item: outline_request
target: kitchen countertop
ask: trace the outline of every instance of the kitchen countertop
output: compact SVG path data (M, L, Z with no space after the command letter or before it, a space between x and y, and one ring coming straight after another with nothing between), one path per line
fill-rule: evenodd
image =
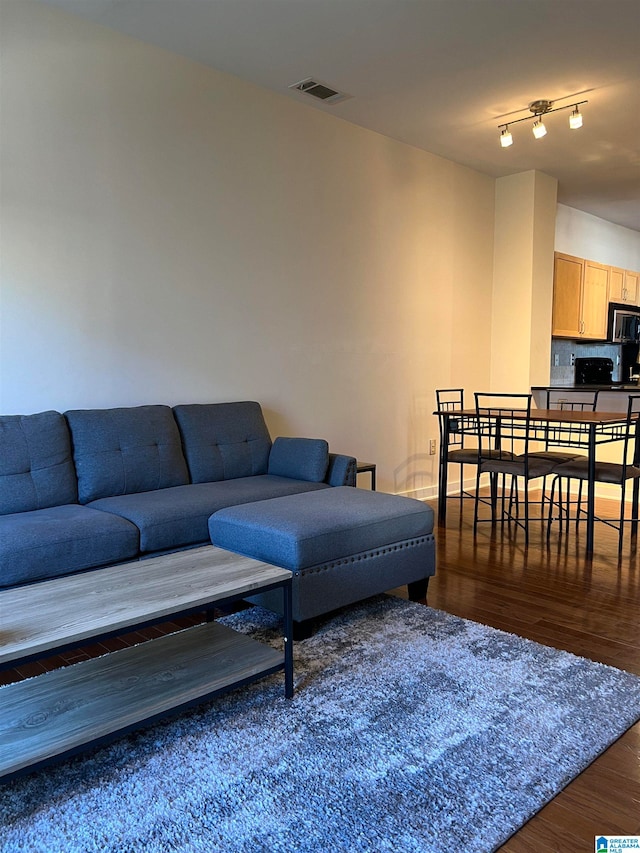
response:
M640 393L640 385L637 383L614 383L603 385L576 385L574 384L538 386L531 386L531 391L545 391L550 390L554 391L573 390L583 390L587 391L591 390L610 391L624 391L622 392L637 391Z

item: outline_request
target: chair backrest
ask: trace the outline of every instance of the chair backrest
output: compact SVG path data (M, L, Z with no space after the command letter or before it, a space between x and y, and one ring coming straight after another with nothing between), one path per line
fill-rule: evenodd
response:
M630 395L628 401L627 418L624 441L623 461L624 469L624 476L626 480L626 469L632 466L640 469L640 395Z
M460 410L464 408L464 389L436 389L437 408L438 412L445 411Z
M573 411L596 411L598 398L599 390L574 388L576 389L548 389L546 393L546 408ZM552 447L586 447L588 439L588 429L585 425L577 424L564 424L560 427L551 423L542 428L542 433L538 430L538 438L544 441L545 451Z
M445 426L442 414L464 409L464 389L436 389L437 411L439 415L439 427L441 444L445 441ZM470 426L467 419L449 417L449 428L447 439L448 448L460 448L464 447L465 434L466 428Z
M489 393L475 392L475 400L479 439L479 463L486 459L507 461L515 455L523 457L526 470L529 448L532 395L524 393Z
M599 390L585 390L577 388L575 389L548 389L546 393L546 409L553 409L583 411L596 411Z

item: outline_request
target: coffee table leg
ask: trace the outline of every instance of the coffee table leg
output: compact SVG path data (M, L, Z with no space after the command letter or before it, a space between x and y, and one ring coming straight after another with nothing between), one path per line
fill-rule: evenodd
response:
M292 608L292 581L290 580L283 585L284 607L284 619L283 632L284 636L285 680L285 694L286 698L292 698L294 693L293 680L293 631Z

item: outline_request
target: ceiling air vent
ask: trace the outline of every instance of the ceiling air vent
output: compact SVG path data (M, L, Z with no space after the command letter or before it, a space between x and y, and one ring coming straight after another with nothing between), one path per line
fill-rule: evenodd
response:
M338 102L353 97L345 93L339 92L326 84L314 78L310 77L290 85L288 88L296 90L302 93L313 97L328 104L334 104Z

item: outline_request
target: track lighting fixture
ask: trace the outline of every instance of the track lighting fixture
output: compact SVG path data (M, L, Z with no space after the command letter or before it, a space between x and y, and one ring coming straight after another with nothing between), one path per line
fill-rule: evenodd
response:
M500 145L505 148L513 145L513 138L508 126L519 122L533 120L532 132L536 139L540 139L548 133L542 117L553 112L574 108L569 118L569 125L571 129L577 129L583 126L583 116L579 109L582 104L589 103L586 100L560 107L553 107L554 102L546 99L539 99L531 103L528 108L533 115L514 120L498 126L500 133Z

